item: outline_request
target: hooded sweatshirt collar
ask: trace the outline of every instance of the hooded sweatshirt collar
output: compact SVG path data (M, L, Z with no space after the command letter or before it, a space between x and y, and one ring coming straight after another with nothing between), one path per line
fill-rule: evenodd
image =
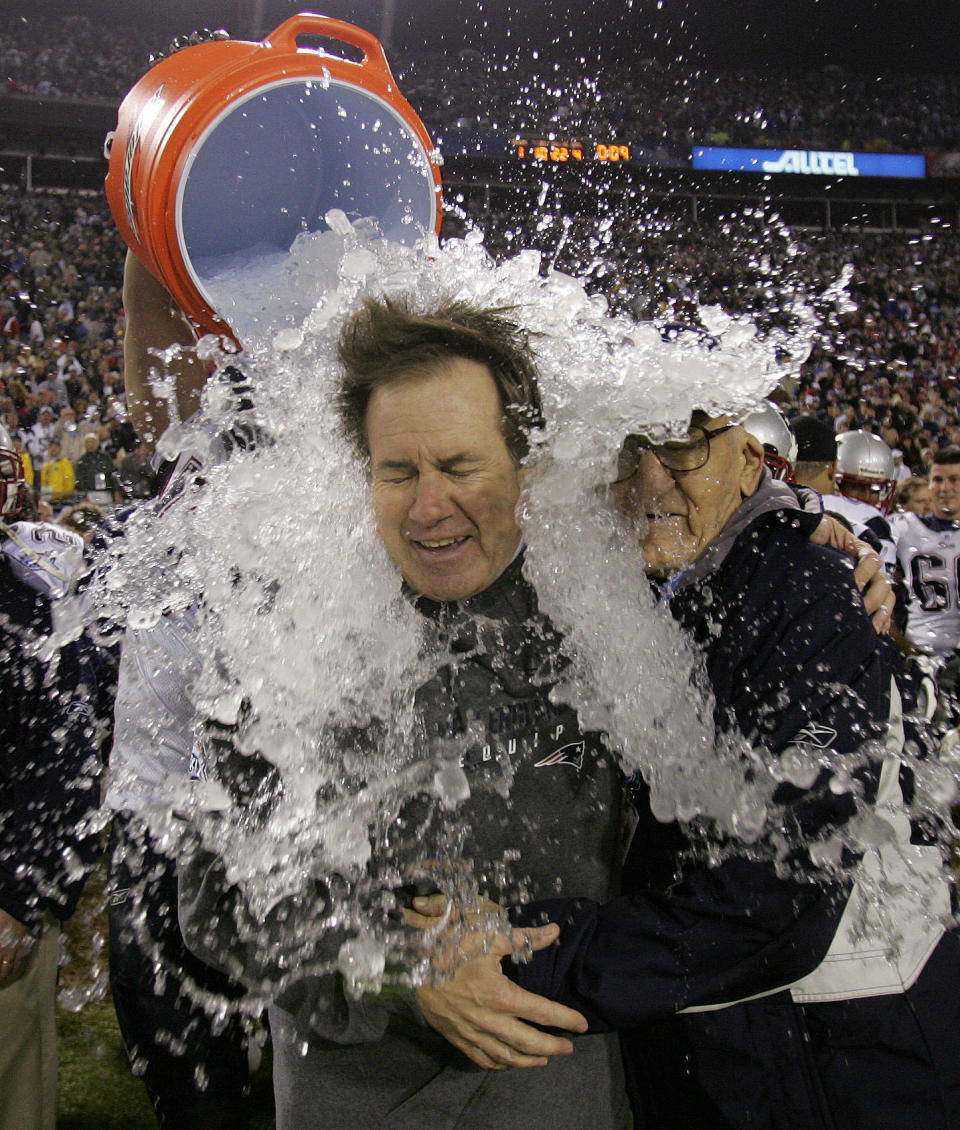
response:
M722 530L688 569L682 572L675 584L670 587L672 591L699 582L719 568L744 530L764 514L791 510L803 513L804 509L792 488L783 482L773 479L768 470L763 468L759 485L753 495L744 499Z

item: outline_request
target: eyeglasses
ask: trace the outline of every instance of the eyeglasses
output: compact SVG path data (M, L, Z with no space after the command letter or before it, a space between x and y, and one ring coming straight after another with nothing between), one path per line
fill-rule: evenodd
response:
M729 424L712 431L698 425L691 425L686 439L654 444L646 436L629 434L624 441L619 457L617 475L614 486L629 479L638 472L643 455L649 452L669 471L682 473L694 471L703 467L710 457L710 440L739 425Z

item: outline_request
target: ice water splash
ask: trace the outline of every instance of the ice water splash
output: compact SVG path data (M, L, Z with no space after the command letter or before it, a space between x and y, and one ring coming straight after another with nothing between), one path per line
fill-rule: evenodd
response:
M427 793L453 812L466 787L455 745L439 753L418 743L412 699L443 658L424 646L423 625L375 533L364 469L339 435L331 400L337 383L336 337L363 295L404 295L424 311L453 296L486 307L508 307L533 336L548 424L530 457L521 517L528 550L525 568L545 611L565 636L572 667L555 694L576 706L584 727L606 730L628 773L643 772L658 819L705 819L741 842L756 842L767 824L772 794L783 774L737 738L717 739L710 700L691 648L647 584L633 535L612 513L607 495L622 437L637 430L664 437L684 432L694 409L736 416L752 410L781 377L785 351L797 362L813 334L814 316L797 302L798 332L757 337L752 322L701 309L712 349L692 334L667 343L655 328L613 315L575 279L543 269L539 253L527 251L496 265L475 233L440 247L434 238L413 249L380 240L372 226L332 214L327 233L300 236L286 259L240 271L227 265L217 284L230 299L223 311L245 342L242 356L219 358L219 375L207 384L200 419L180 428L177 445L203 456L202 484L187 474L180 502L160 513L135 516L103 584L102 604L141 628L159 627L169 609L195 610L198 669L187 690L199 716L213 721L195 780L168 779L165 798L146 813L156 836L174 852L188 838L216 858L242 909L230 924L256 980L272 987L335 968L359 986L424 975L425 958L412 952L387 891L408 878L376 853L407 800ZM477 893L468 873L458 866L454 819L443 858L424 859L449 894L468 903ZM238 803L234 781L204 774L204 764L223 770L216 748L221 740L239 746L245 800ZM226 436L229 458L214 463ZM243 397L256 408L236 410Z

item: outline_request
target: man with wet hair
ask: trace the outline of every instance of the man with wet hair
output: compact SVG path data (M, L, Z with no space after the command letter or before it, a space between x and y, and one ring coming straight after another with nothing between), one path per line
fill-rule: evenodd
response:
M503 416L503 435L513 459L519 464L529 450L529 430L543 426L542 409L534 361L521 329L507 317L507 310L484 310L462 301L451 300L441 303L434 312L415 314L401 301L386 298L381 301L369 300L345 326L339 341L339 356L343 370L337 401L344 433L361 455L369 456L365 415L374 390L420 370L445 367L453 356L486 366L494 380Z
M741 733L762 758L744 783L770 775L767 834L747 844L696 823L659 823L652 815L645 784L637 787L638 824L623 871L623 895L603 905L588 898L537 900L510 913L515 926L554 922L562 927L559 942L511 969L514 986L489 954L468 962L448 982L420 991L424 1016L476 1061L511 1062L518 1021L530 1020L528 996L512 996L517 987L579 1010L593 1031L621 1030L635 1125L677 1130L699 1127L874 1130L878 1127L947 1130L960 1124L960 1007L955 990L960 953L939 846L914 845L899 782L904 725L899 687L906 684L895 654L869 627L842 557L809 542L795 496L765 471L760 443L730 420L696 413L686 440L657 444L640 435L626 437L612 494L617 508L637 531L648 572L676 619L701 647L719 734ZM413 905L435 916L442 908L426 897Z
M586 890L601 899L613 894L618 871L621 777L599 734L583 732L572 708L550 702L550 690L560 675L559 639L522 574L523 546L516 515L529 430L542 422L535 367L524 333L502 310L483 310L452 300L422 313L398 299L369 300L344 328L339 343L343 373L338 398L343 430L367 465L378 533L426 622L426 632L441 657L436 675L417 691L418 728L426 750L439 741L459 741L470 794L449 816L438 798L422 794L404 808L394 837L401 862L446 825L464 830L460 856L471 861L487 895L505 902L522 886L541 895ZM351 1000L341 978L334 976L281 993L270 1014L279 1130L424 1126L579 1129L588 1122L611 1129L625 1126L627 1111L617 1042L604 1034L572 1043L563 1037L532 1029L515 1062L542 1068L531 1075L481 1070L418 1017L417 995ZM213 923L206 894L219 863L209 861L197 887L185 873L180 910L188 941L202 957L222 961L234 942L224 917ZM244 735L207 728L203 745L215 768L233 762ZM578 1031L583 1021L565 1007L545 1002L535 1012L542 1026ZM529 932L536 946L552 942L555 930Z

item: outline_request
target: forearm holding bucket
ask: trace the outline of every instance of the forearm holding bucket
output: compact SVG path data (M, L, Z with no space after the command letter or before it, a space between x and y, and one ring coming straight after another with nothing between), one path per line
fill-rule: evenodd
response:
M191 351L197 340L193 326L165 289L141 263L132 252L128 251L125 264L123 295L126 323L124 342L124 380L128 408L138 436L152 449L171 422L169 401L154 391L152 375L173 379L176 409L180 419L185 420L199 407L200 395L209 367ZM165 364L156 354L174 345L188 347Z

